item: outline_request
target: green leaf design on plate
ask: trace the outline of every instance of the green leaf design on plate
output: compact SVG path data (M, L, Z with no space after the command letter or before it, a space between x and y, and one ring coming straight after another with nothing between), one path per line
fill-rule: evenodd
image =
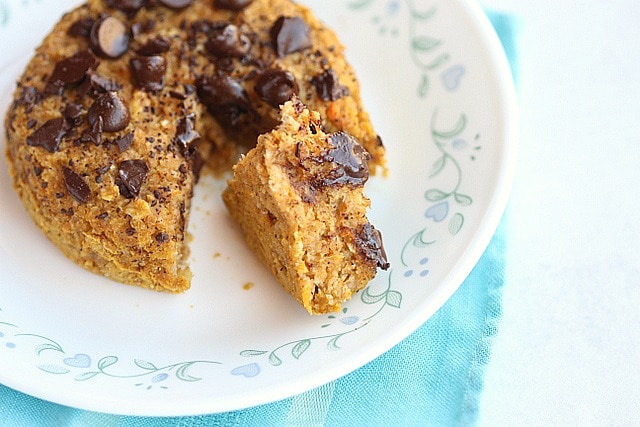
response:
M442 42L439 40L431 37L425 36L417 36L412 39L411 43L411 47L415 50L422 52L428 52L440 46Z
M278 366L282 364L282 361L274 352L270 353L270 354L268 359L270 364L274 366Z
M302 354L309 348L311 344L311 340L309 339L304 339L296 344L292 349L291 352L294 358L299 359Z
M419 97L422 98L426 97L427 94L430 86L430 80L428 75L427 74L423 74L420 81L417 92Z
M144 360L138 359L134 359L134 364L142 369L148 370L151 371L157 371L158 369L155 365L150 362Z
M70 370L64 367L63 367L56 365L44 364L46 365L38 365L37 367L41 370L48 373L58 375L66 374L70 372Z
M375 304L381 301L385 298L385 294L384 292L380 294L376 295L372 294L370 289L368 286L363 292L361 298L362 301L366 304Z
M244 357L248 357L259 356L267 353L267 351L253 350L244 350L240 352L240 355Z
M464 223L464 217L461 213L457 213L452 216L452 217L449 223L449 231L452 236L453 236L457 235L462 228Z
M85 381L90 379L101 373L98 371L89 371L91 372L86 372L79 375L75 377L75 380L78 381Z
M374 0L359 0L355 1L351 1L347 2L347 6L352 9L355 10L362 9L370 5L373 1Z
M187 371L195 362L187 362L178 367L175 374L177 378L183 381L192 382L198 381L202 379L201 378L190 375Z
M456 202L462 206L468 206L472 204L473 203L473 199L469 196L460 193L456 193L454 196Z
M114 356L107 356L105 357L104 357L98 361L97 366L100 371L102 371L118 362L118 357Z
M450 194L438 189L431 189L425 192L425 197L428 201L435 202L440 201L448 197Z
M391 305L391 306L396 308L400 308L402 300L402 295L400 292L393 290L389 290L386 294L386 304Z
M335 351L341 349L337 344L338 339L343 335L339 335L334 337L329 341L327 342L327 346L328 350L333 351Z

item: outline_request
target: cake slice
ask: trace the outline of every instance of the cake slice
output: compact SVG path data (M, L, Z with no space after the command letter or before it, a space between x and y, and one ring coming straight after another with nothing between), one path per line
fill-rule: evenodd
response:
M382 244L381 234L365 217L371 201L363 194L363 187L369 176L368 163L369 155L355 138L345 132L324 133L319 113L308 109L295 97L281 108L281 122L275 129L260 136L256 145L234 167L234 174L223 194L223 198L233 218L241 227L250 246L276 277L285 290L297 299L310 314L321 314L339 310L342 303L364 287L376 274L378 268L387 269L389 265Z

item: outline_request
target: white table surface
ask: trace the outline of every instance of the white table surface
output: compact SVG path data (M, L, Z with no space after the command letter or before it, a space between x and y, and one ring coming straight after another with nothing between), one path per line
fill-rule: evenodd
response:
M483 6L513 12L520 20L520 63L521 146L518 172L508 211L506 282L503 295L503 316L486 373L479 425L640 425L640 2L633 0L591 0L579 2L560 0L481 0Z

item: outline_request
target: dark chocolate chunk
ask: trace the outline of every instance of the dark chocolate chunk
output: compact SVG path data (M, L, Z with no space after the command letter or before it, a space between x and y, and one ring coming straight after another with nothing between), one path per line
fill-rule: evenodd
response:
M89 37L92 27L95 22L94 18L88 17L83 17L78 20L72 24L69 28L67 32L70 36L75 37Z
M334 146L324 156L325 160L333 163L335 167L329 175L323 179L322 185L363 185L368 180L369 176L368 161L370 157L368 153L356 139L352 136L343 132L337 132L328 136L328 142Z
M57 151L61 142L67 131L67 126L63 117L50 119L25 139L28 146L40 146L52 153Z
M159 244L167 242L170 240L170 236L166 233L165 232L161 232L155 235L155 239Z
M240 58L246 55L250 48L251 43L248 37L241 33L237 26L229 24L221 28L214 29L210 32L205 46L208 52L213 55L219 57L236 57Z
M162 54L167 52L170 48L171 44L171 40L165 37L161 36L154 37L156 38L151 39L137 49L136 48L136 52L140 55L145 56L153 56Z
M92 126L101 116L103 123L103 130L106 132L116 132L125 128L130 123L130 117L128 108L121 99L116 92L110 91L99 96L88 110L87 117L88 121Z
M132 144L134 135L133 132L130 132L118 138L114 141L116 145L117 145L120 152L123 152L130 148Z
M121 195L127 198L132 199L137 197L148 173L149 169L145 161L140 159L136 159L134 160L126 160L121 162L118 167L118 176L115 181L120 191Z
M376 266L386 271L390 267L390 263L388 262L386 253L383 246L382 237L380 231L376 229L369 222L359 228L355 236L356 244L362 254L369 260L376 262Z
M234 11L239 11L251 4L253 0L215 0L214 3L215 7L222 9Z
M224 125L235 128L243 124L243 117L254 113L251 107L248 95L239 81L224 73L217 73L210 77L200 77L197 82L197 92L201 102L205 104L214 117Z
M293 96L298 94L298 86L294 76L287 71L275 69L268 69L259 75L254 89L260 98L275 108L277 108L282 104L289 100Z
M151 56L147 57L140 57L132 58L130 61L131 70L138 86L145 91L160 91L164 86L164 77L166 69L166 61L164 57L160 56Z
M80 94L83 96L89 93L94 97L109 91L117 91L122 89L122 86L118 83L100 75L90 70L85 80L82 84L79 90Z
M145 0L106 0L107 6L127 12L134 12L138 10L143 7Z
M192 0L159 0L160 3L169 8L176 9L180 9L188 6L194 1Z
M35 88L31 86L23 86L19 97L17 100L17 105L23 105L29 108L35 104L39 103L42 98L42 94Z
M83 178L83 177L71 169L67 167L63 167L63 172L64 182L68 192L74 199L81 203L85 203L89 200L91 193L90 189L88 185Z
M131 33L133 38L136 39L142 34L147 33L151 31L155 28L156 22L155 20L149 19L150 20L140 21L136 22L131 25Z
M77 126L81 122L82 118L82 105L77 103L72 102L66 105L63 111L63 115L69 125L73 126Z
M272 45L279 57L283 57L289 54L303 50L312 47L311 40L309 36L309 28L302 18L296 17L289 17L281 16L276 20L271 29L271 37Z
M315 86L318 96L325 101L333 101L349 95L349 90L347 87L340 85L337 74L331 68L318 75L314 76L311 80L312 84Z
M192 113L180 119L178 123L174 140L174 143L178 145L185 157L190 158L194 151L196 145L200 138L200 134L195 129L195 114Z
M84 131L80 138L80 142L85 143L92 143L97 146L102 145L103 122L103 118L99 115L86 131Z
M88 50L83 50L70 57L63 59L57 63L49 79L45 88L45 93L51 95L61 95L65 88L71 85L80 83L85 77L88 72L95 69L99 65L99 60Z
M125 24L117 18L112 16L107 16L96 21L92 27L90 35L90 44L92 49L97 55L108 58L118 58L127 51L129 43L129 30Z

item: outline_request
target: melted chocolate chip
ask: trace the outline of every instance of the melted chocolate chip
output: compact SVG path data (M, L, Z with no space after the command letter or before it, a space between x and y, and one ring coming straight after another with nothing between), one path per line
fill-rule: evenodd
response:
M315 86L318 96L325 101L333 101L349 95L349 90L347 87L340 85L337 74L331 68L318 75L314 76L311 80L312 84Z
M179 9L184 8L190 5L193 1L194 0L159 0L160 3L169 8L175 9Z
M69 28L67 32L70 36L75 37L89 37L92 27L95 22L94 18L88 17L83 17L78 20L72 24Z
M137 57L130 60L131 71L139 88L145 91L160 91L164 86L164 76L166 69L166 60L161 56L151 56L147 57Z
M106 132L116 132L125 128L130 123L130 117L128 108L120 98L116 92L111 91L99 96L88 110L87 117L88 121L92 126L101 116L103 123L103 130Z
M63 117L50 119L25 139L28 146L40 146L52 153L57 151L61 142L67 131L67 126Z
M121 162L118 167L118 176L116 179L116 184L119 188L120 194L126 198L132 199L138 196L142 185L144 182L148 173L149 169L144 160L138 159L133 160L126 160Z
M328 136L328 142L334 146L324 157L325 160L333 163L335 167L329 175L323 179L322 185L363 185L368 180L369 176L368 161L370 157L368 153L356 139L352 136L343 132L337 132Z
M185 157L190 158L194 151L196 145L200 138L200 134L195 129L195 114L189 114L181 119L178 123L174 140L174 143L178 145Z
M309 28L302 18L296 17L290 17L280 16L275 22L271 29L271 35L272 45L279 57L283 57L289 54L309 48L312 46L309 34Z
M214 3L215 7L222 9L234 11L239 11L251 4L253 0L215 0Z
M117 18L112 16L107 16L96 21L92 27L90 35L90 44L92 49L97 55L108 58L118 58L127 51L129 43L129 30L125 24Z
M65 106L63 111L63 115L69 125L73 126L77 126L81 122L82 116L82 105L75 103L70 103Z
M90 125L89 129L84 131L80 138L80 143L92 143L97 146L102 145L103 122L103 118L99 115L96 120Z
M104 77L90 70L87 77L79 89L79 93L83 96L89 93L94 97L109 91L117 91L122 89L121 85L114 81Z
M113 142L117 145L120 152L123 152L130 148L132 144L134 135L133 132L130 132L118 138Z
M205 46L208 52L213 55L219 57L243 57L248 53L251 44L249 38L241 33L239 29L235 25L229 24L221 28L213 29L209 34L209 38L207 41Z
M133 38L135 39L139 38L141 34L147 33L151 31L155 28L156 22L155 20L150 19L148 20L136 22L131 25L131 33Z
M121 10L127 12L134 12L138 10L143 7L145 0L107 0L106 4L110 7Z
M88 50L83 50L68 58L62 60L57 63L49 79L45 88L45 93L51 95L61 95L65 88L71 85L79 83L83 80L88 72L96 68L100 61Z
M63 167L63 172L64 182L68 192L74 199L81 203L85 203L89 200L91 193L89 186L81 176L69 168L67 167Z
M356 244L364 256L368 259L375 262L378 267L386 271L390 266L383 246L382 237L380 231L374 228L370 223L366 223L358 229L358 231L355 237Z
M220 121L223 125L231 127L239 127L243 122L243 116L253 113L248 95L239 81L226 74L218 73L210 77L200 77L197 82L197 92L201 102L205 104L216 119Z
M139 47L136 51L139 55L146 56L153 56L162 54L167 52L170 48L171 44L171 40L162 36L158 36L148 41L143 45Z
M259 97L270 105L276 108L288 101L293 96L298 94L298 86L293 75L286 71L274 69L269 69L260 74L255 85L255 90Z

